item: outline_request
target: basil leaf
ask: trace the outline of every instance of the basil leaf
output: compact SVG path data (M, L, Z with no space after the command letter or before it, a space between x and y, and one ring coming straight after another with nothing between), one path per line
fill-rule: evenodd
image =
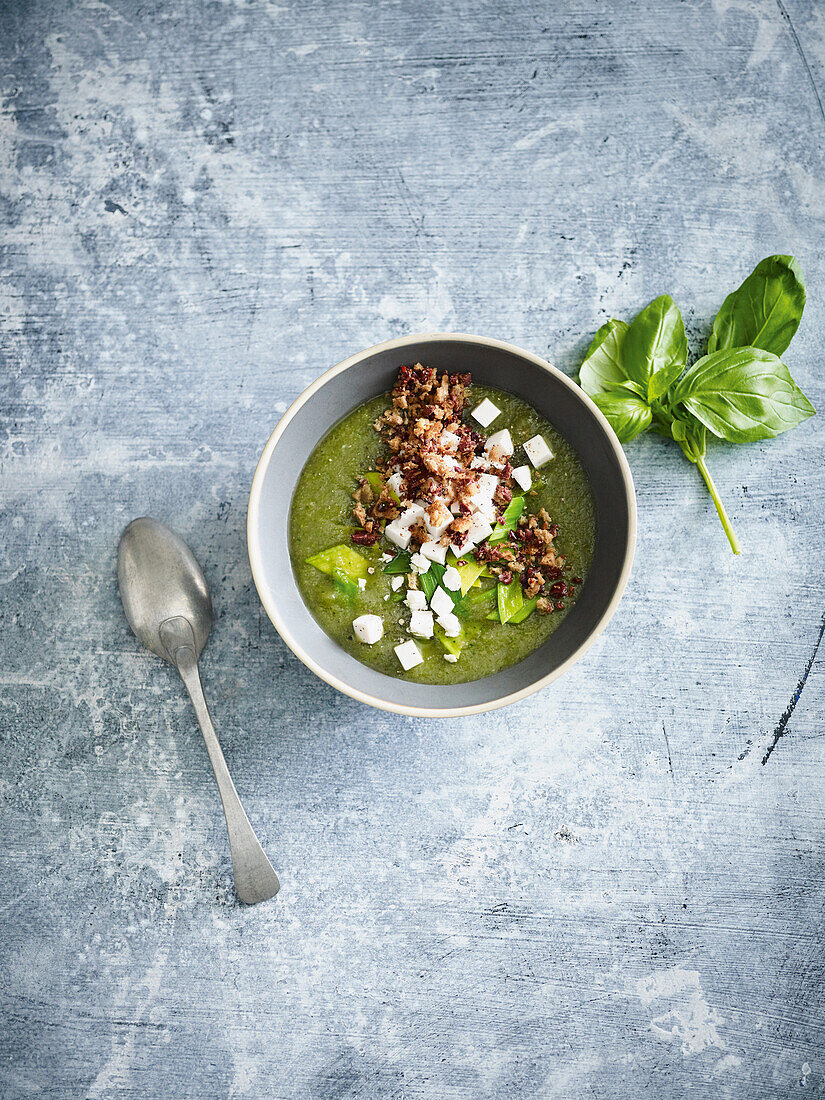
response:
M612 319L602 325L596 333L580 369L580 384L587 394L591 397L598 393L624 387L628 380L623 361L623 346L628 327L627 323L616 319Z
M405 574L411 572L411 555L409 551L405 550L401 550L388 562L384 566L383 573L392 575L397 574Z
M592 400L603 413L621 442L626 444L650 426L652 419L652 414L649 407L644 401L632 394L606 393L597 393L592 396Z
M769 351L752 347L719 350L706 356L696 362L675 387L671 400L673 405L680 404L718 437L734 443L749 442L771 438L795 426L815 413L814 408L793 380L785 364Z
M623 360L628 376L642 388L640 395L652 401L664 394L685 368L687 360L687 342L681 313L669 295L662 295L653 301L638 314L627 331L623 346Z
M793 256L775 255L763 259L737 289L727 296L716 317L708 344L708 353L727 348L752 346L780 355L786 350L799 326L806 300L806 294L802 270Z

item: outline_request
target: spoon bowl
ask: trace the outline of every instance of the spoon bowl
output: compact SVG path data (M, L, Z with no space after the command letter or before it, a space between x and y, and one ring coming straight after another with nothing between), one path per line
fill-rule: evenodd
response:
M118 581L125 613L132 630L144 646L167 661L174 663L160 634L161 624L172 617L183 617L189 621L194 637L196 656L200 655L211 629L212 621L212 602L203 572L187 544L172 529L150 517L140 517L129 523L122 533L118 551Z

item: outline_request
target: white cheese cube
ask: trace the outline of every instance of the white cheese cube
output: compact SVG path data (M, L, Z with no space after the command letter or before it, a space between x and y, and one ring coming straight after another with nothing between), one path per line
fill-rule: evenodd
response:
M461 576L458 570L452 566L448 566L445 571L444 575L442 579L442 583L447 589L458 592L461 588Z
M492 524L483 516L473 515L471 525L467 535L475 546L482 542L492 534L493 528Z
M477 469L486 470L489 466L489 459L485 456L475 455L470 462L470 469Z
M387 539L401 549L407 549L411 538L409 527L402 524L400 518L388 523L385 529L385 535Z
M439 586L435 591L430 600L430 607L436 616L451 614L453 611L454 601L445 589Z
M358 588L362 591L364 591L366 587L366 583L367 583L365 578L358 578Z
M400 574L392 576L391 581L391 586L393 591L397 591L401 588L404 583L404 577Z
M406 595L405 602L411 611L421 610L425 610L427 606L426 596L423 591L409 589Z
M404 527L409 527L418 522L422 521L426 516L426 511L424 506L416 502L408 507L397 520L392 522L399 524Z
M434 631L434 626L433 613L428 610L414 610L411 615L410 632L420 637L427 638L432 638Z
M362 642L369 645L373 645L382 638L384 631L383 623L379 615L367 614L354 619L352 624L355 635Z
M524 450L534 467L539 468L555 457L554 456L542 435L537 435L524 443Z
M441 434L440 438L440 442L443 447L449 450L454 450L457 448L460 441L460 437L454 433L445 429Z
M439 625L443 628L447 637L455 637L459 636L461 629L460 621L454 613L450 612L438 616L437 621Z
M453 517L451 513L448 518L442 522L437 524L433 524L425 520L425 528L428 534L433 541L439 540L453 521Z
M457 502L453 502L450 506L450 510L454 515L459 514L460 510L460 506Z
M470 539L465 537L465 541L460 544L452 543L449 547L457 558L461 558L462 554L467 553L474 548L474 544Z
M433 562L445 565L447 548L436 542L425 542L421 548L421 554L426 558Z
M509 430L505 428L495 433L487 439L485 446L485 450L488 456L492 458L509 458L514 452L514 448Z
M447 653L443 655L446 662L452 663L456 663L458 660L458 655Z
M482 473L478 479L478 492L483 496L492 499L499 485L499 480L495 475L487 473Z
M394 650L404 671L408 671L414 667L422 663L424 659L414 641L408 640L394 647Z
M381 558L380 557L381 562L386 563L393 560L393 555L386 553L382 553Z
M489 399L485 398L471 413L474 419L484 428L488 427L500 414L501 410L496 407Z
M400 492L400 488L403 476L400 472L395 472L387 479L387 484L391 491L395 493L397 497Z
M528 491L532 485L532 477L530 469L526 464L513 469L512 477L524 491Z
M488 500L484 500L479 507L475 508L472 514L472 519L474 523L478 521L479 523L486 522L494 525L496 521L496 516L495 507L492 502Z
M432 561L420 553L415 553L411 555L411 563L415 571L419 573L426 573L430 568Z

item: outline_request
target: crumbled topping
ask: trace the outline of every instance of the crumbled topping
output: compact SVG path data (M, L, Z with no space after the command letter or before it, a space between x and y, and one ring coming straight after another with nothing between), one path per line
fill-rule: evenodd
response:
M502 428L487 439L463 420L471 378L470 374L446 374L420 364L401 366L392 394L392 405L373 423L387 445L387 459L377 467L381 478L380 493L363 477L354 493L353 515L358 527L351 535L354 544L375 545L383 532L399 549L409 548L418 571L428 570L431 561L444 561L448 546L459 558L472 550L501 584L520 582L528 599L540 595L536 608L549 614L571 590L561 579L565 560L552 544L558 529L543 508L537 515L524 514L507 540L491 544L487 540L513 497L514 487L530 487L529 467L521 466L515 472L509 460L515 449L508 429ZM473 413L478 421L490 423L500 412L486 399ZM418 587L413 574L408 581L412 592Z

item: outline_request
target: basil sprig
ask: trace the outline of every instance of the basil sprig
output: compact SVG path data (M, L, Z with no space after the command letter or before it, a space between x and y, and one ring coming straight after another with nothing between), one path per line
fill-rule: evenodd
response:
M734 553L741 549L705 462L708 434L735 444L774 438L816 413L779 356L786 350L800 322L806 299L802 270L793 257L778 255L763 259L739 287L726 298L716 318L708 344L708 353L687 368L688 348L681 314L670 296L662 295L642 310L630 325L612 318L597 331L580 370L580 384L604 414L623 444L649 429L677 442L690 462L696 465L711 495Z

